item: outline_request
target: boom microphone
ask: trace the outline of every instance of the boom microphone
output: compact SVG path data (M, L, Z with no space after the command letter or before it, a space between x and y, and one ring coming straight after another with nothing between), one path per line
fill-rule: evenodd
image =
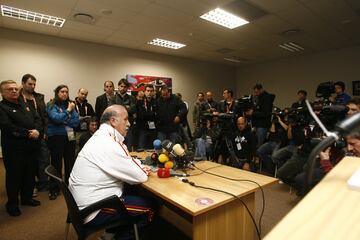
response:
M308 192L312 183L313 171L315 167L316 159L319 152L328 147L332 144L337 140L338 140L340 136L346 136L352 133L360 130L360 113L357 113L337 124L335 128L337 132L330 132L325 128L321 122L317 117L311 108L310 104L308 100L305 101L307 105L310 113L319 125L323 130L327 137L314 147L310 154L308 158L306 171L305 172L305 183L304 188L305 192Z
M159 168L157 172L158 177L161 178L166 178L175 176L182 177L187 177L190 175L183 173L177 173L168 168Z
M360 130L360 113L357 113L355 114L336 125L336 130L342 135L348 135L352 133Z

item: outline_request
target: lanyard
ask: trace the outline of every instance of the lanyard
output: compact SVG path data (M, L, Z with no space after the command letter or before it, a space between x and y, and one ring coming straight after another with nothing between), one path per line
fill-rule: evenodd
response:
M229 105L227 101L225 104L226 104L226 113L230 113L231 108L233 104L233 101L231 101Z
M78 104L78 102L76 102L76 109L80 116L80 110ZM83 116L87 116L87 110L88 108L86 104L84 102L85 106L84 108L85 112L85 115ZM81 105L79 102L80 106L81 106Z
M28 100L34 101L33 102L34 106L36 111L37 111L37 104L34 97L32 95L32 98ZM27 100L26 97L22 94L23 99L26 104L27 102L28 98Z
M148 104L148 101L145 97L144 102L144 106L146 111L148 111L148 106L147 108ZM152 106L149 101L150 109L151 112L152 110Z

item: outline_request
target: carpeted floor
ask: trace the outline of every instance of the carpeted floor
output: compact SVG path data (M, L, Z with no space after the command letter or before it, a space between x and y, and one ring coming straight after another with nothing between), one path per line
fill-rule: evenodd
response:
M4 205L7 199L5 189L5 174L2 160L0 160L0 240L26 240L30 239L43 240L58 240L65 239L65 221L67 212L65 202L61 195L56 201L50 201L46 192L41 192L36 199L41 201L41 206L37 207L21 207L22 215L18 217L11 217L6 213ZM289 187L283 184L277 184L270 187L265 188L265 194L266 206L262 222L262 236L264 236L298 203L299 199L295 194L289 194ZM150 239L159 239L159 228L161 231L161 239L172 239L179 240L188 238L183 235L173 226L165 222L160 220L154 228L155 237ZM259 219L261 203L261 195L259 191L256 194L256 219ZM71 227L68 239L77 239L74 231ZM89 239L95 240L102 234L101 233L92 235Z

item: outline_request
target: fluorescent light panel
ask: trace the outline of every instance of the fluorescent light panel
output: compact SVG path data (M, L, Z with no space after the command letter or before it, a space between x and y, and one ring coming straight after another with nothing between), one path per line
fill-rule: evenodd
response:
M301 46L299 46L299 45L292 42L290 42L288 43L280 44L278 45L279 47L284 49L288 51L295 52L304 51L305 49Z
M224 60L231 61L232 62L239 63L242 61L233 57L225 57Z
M53 16L43 14L29 11L4 5L1 5L1 10L2 16L14 18L27 21L58 27L62 27L65 22L65 19Z
M201 18L219 25L226 27L230 29L233 29L243 25L249 23L249 22L237 16L223 10L219 8L215 8L217 9L212 10L207 13L206 13L199 17Z
M162 47L174 49L178 49L186 46L187 45L183 44L166 40L158 38L156 38L151 41L147 43L149 44Z

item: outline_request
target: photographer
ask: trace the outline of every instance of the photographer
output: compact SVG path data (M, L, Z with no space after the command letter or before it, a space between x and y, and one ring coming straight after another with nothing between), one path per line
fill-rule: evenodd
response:
M346 116L347 114L347 117L351 116L356 113L359 112L360 112L360 97L354 97L352 98L351 98L347 104L347 106L348 110Z
M253 160L254 154L255 156L256 144L256 139L255 135L251 132L251 129L245 117L242 116L237 119L237 129L233 135L232 138L232 143L234 147L235 154L239 161L239 163L238 167L248 171L253 170L254 170Z
M209 159L213 159L213 152L214 146L220 134L221 130L220 126L216 123L214 118L214 121L210 115L210 118L205 116L201 118L200 123L200 127L196 129L194 133L195 145L195 150L194 159L196 160Z
M260 146L257 150L256 152L260 159L265 170L270 173L273 173L275 168L271 155L278 149L288 144L287 134L288 126L279 115L280 114L274 113L273 115L273 119L271 125L268 141Z
M335 82L334 85L336 95L334 101L335 104L339 104L346 105L350 99L351 98L348 94L344 92L345 88L345 83L341 81L337 81L339 82Z
M355 133L346 137L346 142L347 144L346 149L338 148L340 147L334 146L330 147L319 153L319 159L318 166L313 171L313 175L312 180L313 178L312 186L316 185L327 173L331 171L332 168L342 160L345 155L350 156L360 157L360 133ZM302 196L305 194L304 190L304 186L305 172L302 172L295 177L295 181L294 186L298 191L297 195Z
M223 100L219 102L218 107L218 112L213 112L214 117L215 116L219 118L217 120L221 127L220 137L217 142L214 157L217 161L220 155L221 155L223 163L227 164L231 164L235 159L228 159L229 155L229 144L231 144L229 137L233 131L235 127L234 121L237 107L237 101L233 97L233 91L229 89L225 89L223 92Z
M214 101L213 97L213 93L211 91L207 91L209 92L206 92L206 101L201 103L199 106L200 115L207 113L212 114L214 112L218 111L218 102Z
M287 136L289 143L288 145L281 148L273 152L272 157L272 162L279 168L289 159L290 159L297 149L293 136L300 134L305 131L305 128L308 124L308 120L307 113L303 111L299 111L300 107L292 110L285 108L284 111L284 120L288 122L287 127L288 125L287 132Z
M307 95L307 92L304 90L299 90L297 94L298 98L297 102L294 102L291 107L293 109L302 108L306 108L306 103L305 103Z
M252 117L252 126L256 128L257 143L259 147L262 145L266 137L268 129L271 125L271 116L273 104L274 98L275 100L275 95L269 93L264 90L261 84L256 84L253 89L253 101L255 108L250 110L249 113Z

